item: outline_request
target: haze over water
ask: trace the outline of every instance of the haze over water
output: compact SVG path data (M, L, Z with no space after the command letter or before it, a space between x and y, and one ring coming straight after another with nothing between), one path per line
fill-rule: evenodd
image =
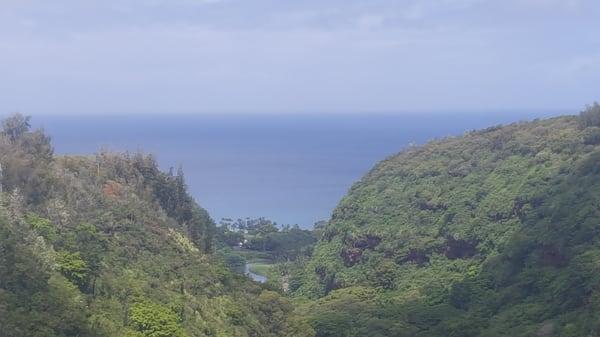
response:
M412 115L287 115L283 116L271 115L163 115L118 117L34 116L33 127L43 127L52 137L56 152L60 154L91 154L102 148L121 151L141 151L156 154L162 169L182 165L191 192L202 207L206 208L216 221L223 217L235 218L264 216L280 223L297 224L307 228L319 220L328 220L333 209L351 186L379 161L401 150L411 143L421 144L431 139L461 134L468 130L521 120L550 116L554 113L540 111L523 113ZM556 113L575 113L562 111Z

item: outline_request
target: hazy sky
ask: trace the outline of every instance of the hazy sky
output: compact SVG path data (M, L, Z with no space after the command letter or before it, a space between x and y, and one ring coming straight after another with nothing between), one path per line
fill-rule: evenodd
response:
M511 109L578 108L600 98L600 0L130 0L0 0L0 113L19 111L30 114L55 113L238 112L338 112L476 111Z

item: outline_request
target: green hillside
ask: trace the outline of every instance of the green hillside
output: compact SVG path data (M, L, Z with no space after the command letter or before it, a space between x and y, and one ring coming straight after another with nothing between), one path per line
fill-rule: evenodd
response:
M336 209L309 261L291 274L290 287L319 336L600 336L600 107L596 104L580 115L517 123L470 132L463 136L433 141L423 146L412 147L381 162L352 188Z
M40 130L30 130L28 118L17 114L3 122L0 132L0 337L14 337L385 337L600 336L600 105L595 105L578 115L494 127L410 148L385 160L354 185L335 210L329 223L317 227L312 233L298 228L278 229L266 219L240 225L216 227L206 211L196 204L188 193L182 171L162 173L152 155L103 152L88 156L55 156L49 137ZM254 254L269 254L281 264L269 267L270 282L266 285L255 283L226 266L234 255L244 232L254 233L242 248ZM274 289L279 282L291 298Z
M2 170L0 201L0 336L5 337L72 337L97 336L114 337L255 336L313 336L312 329L293 315L291 302L274 292L230 271L211 253L215 226L205 210L199 207L187 193L183 173L169 174L160 171L153 157L141 154L120 154L103 152L90 156L55 156L48 136L39 130L30 130L27 117L17 115L4 121L0 137L0 162Z

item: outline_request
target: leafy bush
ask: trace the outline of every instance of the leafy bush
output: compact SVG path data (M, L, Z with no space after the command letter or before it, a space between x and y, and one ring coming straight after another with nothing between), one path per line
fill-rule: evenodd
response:
M596 145L600 144L600 128L595 126L593 127L587 127L583 134L583 140L585 144L590 145Z
M591 127L600 127L600 105L596 102L580 113L579 118L579 123L582 128Z
M87 274L87 267L85 261L81 257L79 252L72 253L68 252L59 252L56 256L56 260L58 269L64 276L75 284L82 286L84 284Z
M185 337L185 334L182 328L179 324L179 319L175 313L170 309L159 304L146 300L134 304L130 312L130 319L133 327L145 337Z

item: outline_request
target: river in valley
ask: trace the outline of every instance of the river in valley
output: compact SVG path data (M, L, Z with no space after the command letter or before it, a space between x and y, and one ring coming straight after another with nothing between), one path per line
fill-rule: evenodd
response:
M245 266L244 271L245 275L249 276L252 279L257 282L263 283L267 281L267 277L262 275L257 274L251 271L250 269L251 263L246 263Z

